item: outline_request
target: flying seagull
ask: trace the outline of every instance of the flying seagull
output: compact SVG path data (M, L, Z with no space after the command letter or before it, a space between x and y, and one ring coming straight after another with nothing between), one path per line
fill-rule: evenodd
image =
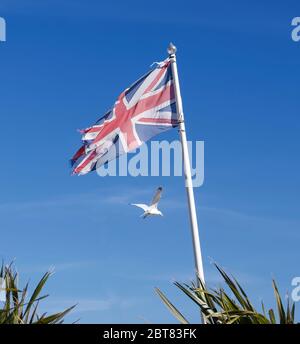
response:
M140 216L143 217L145 219L147 216L152 215L158 215L163 216L162 212L157 208L159 201L161 197L162 189L162 187L158 187L156 191L152 201L150 205L142 204L131 204L144 210L144 213Z

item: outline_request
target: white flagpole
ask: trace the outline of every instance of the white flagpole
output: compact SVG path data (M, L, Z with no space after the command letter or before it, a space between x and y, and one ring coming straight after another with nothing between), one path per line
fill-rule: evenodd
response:
M185 184L187 193L189 213L191 226L194 254L196 274L197 285L199 286L198 276L205 283L203 266L199 235L196 210L195 205L194 192L192 182L190 160L188 149L184 118L183 108L178 75L176 59L176 53L177 49L171 42L168 48L169 57L171 62L172 72L174 80L175 97L176 97L177 114L179 122L179 131L181 142L184 168L185 180Z

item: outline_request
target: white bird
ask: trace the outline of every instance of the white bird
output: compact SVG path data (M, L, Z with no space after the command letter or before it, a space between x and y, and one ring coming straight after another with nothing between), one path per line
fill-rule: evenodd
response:
M158 187L157 189L150 205L142 204L131 204L144 210L144 213L140 216L143 217L145 219L147 216L152 215L158 215L163 216L162 212L157 208L159 201L161 197L162 189L162 187Z

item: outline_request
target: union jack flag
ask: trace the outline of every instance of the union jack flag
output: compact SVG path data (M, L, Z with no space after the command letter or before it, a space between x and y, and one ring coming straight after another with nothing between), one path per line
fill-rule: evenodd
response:
M83 144L70 161L73 167L73 174L83 175L112 160L123 154L133 151L154 136L162 132L170 129L178 125L176 106L171 63L169 58L158 64L145 75L138 80L130 87L120 94L112 109L103 116L92 126L81 131Z

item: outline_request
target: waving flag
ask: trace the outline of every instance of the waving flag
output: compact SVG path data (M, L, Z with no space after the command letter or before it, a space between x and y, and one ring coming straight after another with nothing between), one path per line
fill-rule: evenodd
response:
M83 175L110 161L125 153L132 151L154 136L162 132L178 126L172 71L170 59L169 58L160 63L157 63L156 67L149 72L137 81L130 87L120 94L112 109L101 118L92 126L86 129L81 130L83 145L75 154L71 160L73 168L73 174Z

